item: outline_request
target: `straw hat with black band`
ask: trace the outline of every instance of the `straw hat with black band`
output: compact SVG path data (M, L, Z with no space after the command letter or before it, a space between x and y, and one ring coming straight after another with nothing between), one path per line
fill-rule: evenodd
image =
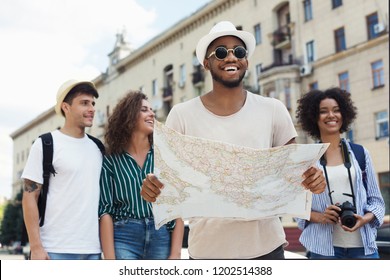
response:
M233 23L226 21L222 21L213 26L213 27L208 34L201 38L198 43L196 49L196 55L201 65L203 65L203 61L205 58L208 46L216 39L220 37L227 36L233 36L237 37L243 41L248 52L247 59L253 54L256 44L254 36L249 32L244 31L240 30L237 30Z

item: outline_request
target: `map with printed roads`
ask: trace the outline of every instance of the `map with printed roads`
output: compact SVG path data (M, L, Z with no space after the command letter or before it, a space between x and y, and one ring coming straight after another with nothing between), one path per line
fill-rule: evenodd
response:
M302 218L309 218L311 206L311 193L302 187L302 174L319 159L326 150L329 144L325 143L317 144L294 144L267 149L255 149L189 136L183 135L156 121L154 132L155 174L165 186L153 207L156 229L170 221L179 217L183 219L205 217L220 217L244 219L260 219L287 214Z

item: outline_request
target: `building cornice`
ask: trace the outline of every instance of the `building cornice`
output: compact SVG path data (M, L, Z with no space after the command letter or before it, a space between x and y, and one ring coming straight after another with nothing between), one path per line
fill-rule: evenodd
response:
M344 51L334 54L327 56L316 61L314 64L315 67L318 67L333 63L335 62L357 54L372 48L376 46L378 46L384 43L388 44L389 40L389 38L388 33L384 35L376 38L351 47Z
M21 135L32 128L36 126L38 126L42 124L42 122L52 117L56 114L53 105L53 107L42 113L35 118L31 121L26 124L9 135L14 140L20 135Z

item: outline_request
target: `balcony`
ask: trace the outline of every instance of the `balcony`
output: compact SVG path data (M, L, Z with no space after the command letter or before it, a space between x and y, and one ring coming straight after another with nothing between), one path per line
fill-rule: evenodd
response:
M204 85L204 81L205 77L204 78L204 73L203 69L199 66L197 66L192 74L192 83L194 87L202 87Z
M289 25L287 25L279 28L275 31L272 34L272 39L271 43L275 49L280 49L291 48L291 34Z
M262 73L263 73L272 69L275 68L287 66L296 65L301 65L301 62L298 60L292 58L292 56L289 56L289 59L286 61L282 61L284 60L280 59L277 57L274 58L274 62L272 64L262 67L261 72Z
M172 107L173 99L173 90L171 86L168 86L163 88L163 104L164 110L166 115L168 115Z

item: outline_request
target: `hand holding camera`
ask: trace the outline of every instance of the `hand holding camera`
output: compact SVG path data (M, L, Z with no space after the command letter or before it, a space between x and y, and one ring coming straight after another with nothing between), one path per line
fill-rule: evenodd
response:
M348 201L346 201L340 205L336 205L341 209L338 214L340 218L341 224L349 228L353 228L355 225L357 220L354 214L356 214L356 208L353 204Z
M338 206L334 205L329 205L322 214L321 224L337 224L339 220L339 212L340 208Z
M336 224L340 222L341 224L349 229L354 227L356 224L358 219L355 216L356 212L355 208L349 201L345 201L344 203L340 205L340 204L329 205L323 213L323 218L322 223L332 224Z

